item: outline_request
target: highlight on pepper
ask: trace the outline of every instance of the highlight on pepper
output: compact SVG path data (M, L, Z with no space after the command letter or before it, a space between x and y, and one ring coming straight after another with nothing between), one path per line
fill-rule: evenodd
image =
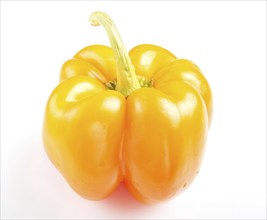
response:
M199 68L191 61L178 58L173 54L160 46L145 44L136 46L128 53L114 23L105 12L93 12L90 18L91 25L95 26L102 25L109 38L111 47L100 45L93 45L83 48L63 64L60 73L60 82L52 92L46 106L43 125L43 142L47 155L69 184L80 196L90 200L101 200L109 196L122 181L131 194L139 201L146 204L153 204L167 200L183 192L192 182L199 171L204 152L208 132L212 116L212 93L208 82Z

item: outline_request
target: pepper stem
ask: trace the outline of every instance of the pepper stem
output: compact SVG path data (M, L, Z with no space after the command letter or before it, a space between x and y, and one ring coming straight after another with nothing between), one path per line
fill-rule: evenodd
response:
M105 29L105 30L108 35L110 41L111 47L113 51L116 63L117 73L117 79L116 90L122 93L126 97L131 94L135 90L141 88L141 87L137 78L134 67L131 62L129 55L124 45L117 28L115 24L107 14L103 12L96 11L92 13L89 20L91 25L96 26L102 25Z

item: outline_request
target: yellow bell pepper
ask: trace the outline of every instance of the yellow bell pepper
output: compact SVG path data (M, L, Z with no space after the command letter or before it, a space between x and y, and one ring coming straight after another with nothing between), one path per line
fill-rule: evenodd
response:
M198 67L189 60L178 59L170 52L158 46L152 45L140 45L127 52L116 27L108 15L102 12L94 12L90 18L90 23L96 26L102 24L110 39L111 47L100 45L88 46L78 52L74 57L63 64L60 74L60 82L50 96L46 107L43 128L43 140L45 149L50 159L74 190L83 197L92 200L100 200L111 194L122 181L134 197L144 203L151 204L166 200L184 191L190 184L198 173L203 155L208 130L212 115L212 95L210 86Z

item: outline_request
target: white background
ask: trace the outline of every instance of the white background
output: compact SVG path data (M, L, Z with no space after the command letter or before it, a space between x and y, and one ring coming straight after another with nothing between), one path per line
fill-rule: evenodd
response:
M230 218L253 219L266 218L266 43L266 1L222 1L214 2L210 1L150 2L77 2L73 1L11 2L3 1L1 5L1 218L52 218L76 219L81 218L162 218L205 219ZM168 202L154 206L144 206L135 201L121 185L108 199L98 202L84 200L71 190L65 181L48 159L42 146L41 131L44 109L49 94L57 84L61 65L83 47L93 44L109 44L108 39L102 27L89 26L88 17L94 10L101 10L109 13L117 25L128 49L143 43L157 44L168 49L179 57L193 60L202 70L212 87L214 96L214 116L208 139L205 157L199 174L192 185L181 195Z

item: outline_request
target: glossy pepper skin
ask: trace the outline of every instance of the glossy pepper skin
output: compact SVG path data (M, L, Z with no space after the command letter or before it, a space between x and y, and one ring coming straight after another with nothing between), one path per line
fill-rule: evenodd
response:
M139 82L140 88L135 89L126 95L111 86L117 83L118 79L119 64L110 47L99 45L88 46L78 52L74 57L63 64L60 74L60 82L50 96L46 106L43 130L43 139L46 152L53 163L74 190L80 195L91 200L101 200L111 194L121 182L125 182L126 186L134 197L143 203L152 204L166 200L184 191L194 179L199 170L203 156L205 143L212 115L212 95L210 86L198 67L192 61L177 58L170 52L158 46L146 44L134 48L128 53Z

